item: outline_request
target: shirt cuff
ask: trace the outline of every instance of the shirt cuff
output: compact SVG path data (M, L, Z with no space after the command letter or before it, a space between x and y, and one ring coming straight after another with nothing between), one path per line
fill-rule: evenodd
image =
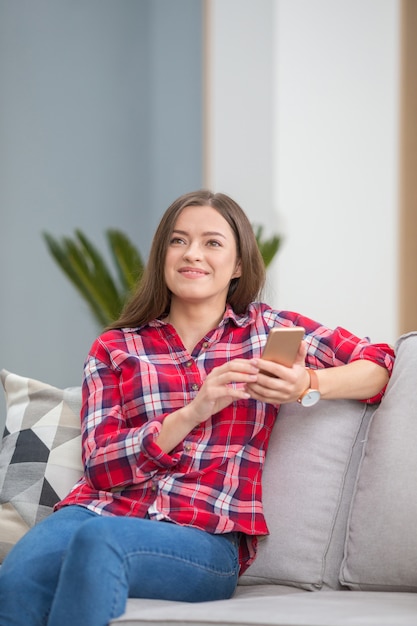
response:
M176 465L179 461L183 452L183 448L181 444L170 454L164 452L157 444L157 439L160 433L162 426L162 422L158 420L152 420L145 425L141 430L141 439L140 443L141 453L145 458L144 462L140 464L140 471L151 471L160 468L170 468Z

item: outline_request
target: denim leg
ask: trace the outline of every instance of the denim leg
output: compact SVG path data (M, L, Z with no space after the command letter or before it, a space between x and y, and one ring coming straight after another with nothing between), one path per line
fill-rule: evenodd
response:
M74 532L81 525L97 515L84 508L75 506L65 508L51 515L35 526L18 542L7 556L0 569L0 626L46 626L52 600L54 596L64 554Z
M124 612L128 597L161 599L194 602L229 598L236 588L239 567L237 546L223 535L212 535L200 530L168 523L135 518L98 516L92 519L77 530L72 540L65 557L47 626L73 626L78 623L87 626L104 626Z

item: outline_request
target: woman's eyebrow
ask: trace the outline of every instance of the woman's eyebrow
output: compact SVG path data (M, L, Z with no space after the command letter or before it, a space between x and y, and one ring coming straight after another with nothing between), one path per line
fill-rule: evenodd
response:
M222 239L226 239L226 237L223 233L216 231L206 231L201 234L204 236L218 236L224 238ZM173 232L174 233L183 235L187 236L190 234L186 231L185 231L178 229L174 229Z
M226 239L226 237L223 233L215 231L207 231L202 234L205 236L219 236L225 239Z

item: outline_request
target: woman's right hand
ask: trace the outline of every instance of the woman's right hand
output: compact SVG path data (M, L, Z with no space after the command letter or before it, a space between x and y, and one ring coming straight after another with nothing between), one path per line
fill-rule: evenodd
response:
M157 440L158 445L164 452L168 453L176 447L179 443L185 439L191 430L235 401L241 399L247 399L251 396L246 390L245 385L256 382L259 371L257 359L246 360L238 358L216 367L208 374L196 396L189 404L167 415L162 424L161 430Z
M226 407L236 400L250 398L250 394L246 390L246 385L252 383L256 382L259 371L256 359L247 360L238 358L214 368L208 375L204 381L197 395L187 407L190 411L190 415L196 424L203 422L213 415Z

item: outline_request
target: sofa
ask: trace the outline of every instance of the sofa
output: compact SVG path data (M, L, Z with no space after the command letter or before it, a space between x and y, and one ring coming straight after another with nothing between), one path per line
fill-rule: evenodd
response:
M378 405L346 400L322 401L307 410L296 403L282 406L272 434L263 480L265 512L271 534L260 542L257 560L241 577L234 597L226 601L191 603L129 599L125 614L110 625L195 626L265 626L417 626L417 331L399 337L395 347L397 356L393 373L382 402ZM5 429L0 455L0 560L27 529L51 512L54 503L66 493L81 471L79 422L80 388L62 389L3 370L1 375L6 401Z

